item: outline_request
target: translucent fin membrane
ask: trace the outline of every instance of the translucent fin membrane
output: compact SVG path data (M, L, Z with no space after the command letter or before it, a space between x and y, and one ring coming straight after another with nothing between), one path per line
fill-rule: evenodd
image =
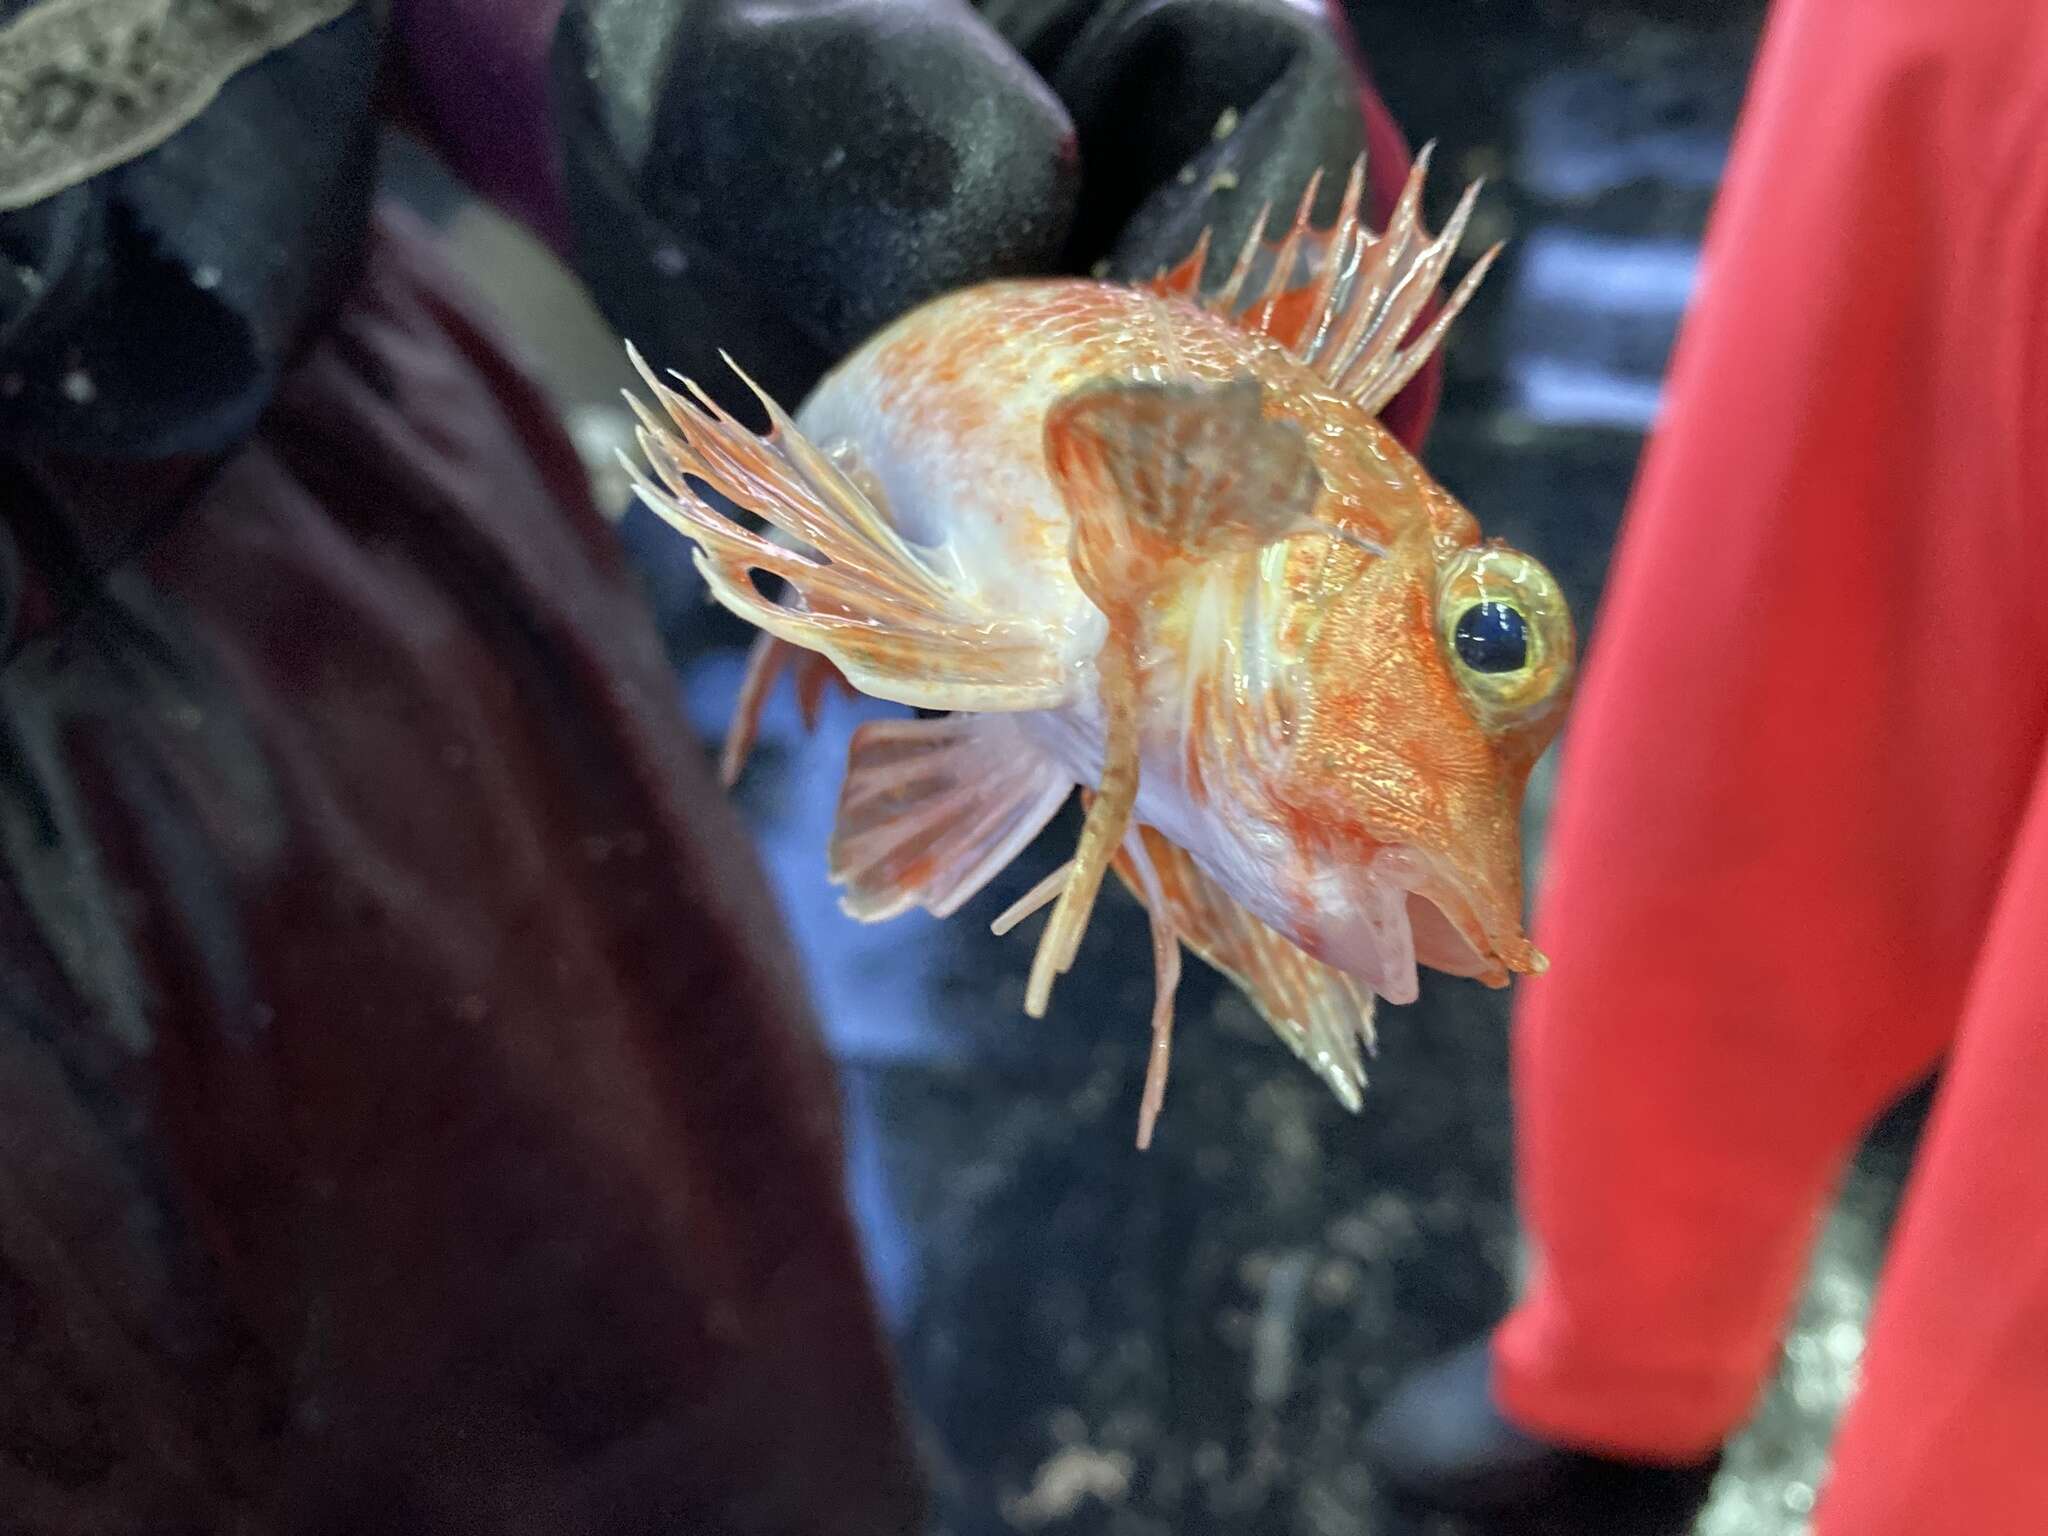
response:
M1017 721L1002 715L868 722L854 734L830 851L830 878L846 888L842 907L863 921L884 921L916 906L946 918L974 896L1040 832L1073 791L1073 780L1026 739Z
M1310 180L1291 223L1277 242L1267 239L1270 210L1261 216L1219 289L1203 294L1212 244L1206 231L1187 261L1154 279L1154 290L1191 299L1253 331L1270 335L1341 394L1376 413L1397 395L1434 352L1497 256L1498 245L1483 254L1420 335L1407 341L1438 288L1468 223L1482 183L1470 184L1440 235L1429 239L1422 226L1419 204L1434 146L1426 146L1417 159L1384 232L1371 231L1361 217L1365 164L1362 156L1354 163L1336 221L1326 232L1313 228L1310 212L1321 183L1320 171Z
M1359 1110L1366 1081L1361 1054L1372 1049L1374 1000L1370 989L1311 957L1248 912L1203 873L1183 850L1147 827L1139 832L1150 869L1140 868L1127 849L1118 856L1116 870L1142 901L1164 900L1168 922L1181 941L1238 985L1276 1034L1327 1083L1347 1109Z
M683 394L659 382L635 350L632 360L666 412L666 421L636 397L627 396L640 421L639 444L661 483L658 487L629 459L637 493L654 511L697 545L696 562L719 602L759 628L795 646L827 656L860 692L913 706L952 710L1007 711L1050 707L1065 701L1068 685L1055 636L1045 623L995 615L898 532L887 513L802 434L780 407L734 366L768 412L772 431L758 437L686 379ZM718 510L695 489L701 485L761 518L802 547L791 549L751 531ZM785 590L771 599L755 585L759 575L782 578Z

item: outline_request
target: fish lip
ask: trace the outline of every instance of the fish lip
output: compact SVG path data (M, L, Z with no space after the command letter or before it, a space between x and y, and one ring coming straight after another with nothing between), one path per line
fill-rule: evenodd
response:
M1419 995L1419 965L1502 988L1513 971L1541 970L1543 962L1522 934L1518 913L1495 913L1492 927L1483 920L1490 907L1480 898L1485 886L1462 876L1450 860L1408 843L1379 844L1367 859L1329 875L1321 890L1309 953L1364 984L1390 1004L1413 1003Z
M1512 972L1540 970L1545 963L1523 933L1519 911L1496 910L1499 904L1482 901L1475 881L1463 875L1449 859L1414 844L1396 844L1383 849L1371 863L1377 877L1406 891L1418 963L1447 974L1471 978L1493 987L1505 987ZM1416 910L1424 903L1432 912Z
M1348 973L1390 1004L1414 1002L1420 993L1407 892L1382 865L1383 851L1342 877L1341 901L1336 910L1327 914L1323 935L1327 962Z

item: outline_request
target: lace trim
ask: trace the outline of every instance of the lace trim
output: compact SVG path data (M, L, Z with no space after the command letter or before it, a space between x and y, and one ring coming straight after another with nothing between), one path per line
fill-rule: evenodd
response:
M204 110L227 80L253 62L349 11L359 0L46 0L0 28L0 212L26 206L152 149Z

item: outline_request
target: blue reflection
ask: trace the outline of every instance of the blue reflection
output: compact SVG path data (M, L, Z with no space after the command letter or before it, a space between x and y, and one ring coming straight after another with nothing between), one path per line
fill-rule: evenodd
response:
M806 982L836 1056L850 1064L928 1062L947 1055L947 1039L928 1003L935 982L934 919L918 911L876 926L857 922L840 910L837 890L827 879L827 850L851 736L861 722L903 715L899 707L834 691L827 699L815 735L805 735L792 685L777 687L764 713L759 744L738 796L773 888L800 951ZM683 673L686 708L694 728L710 743L723 739L738 691L745 658L738 651L718 650L692 660Z
M1518 411L1533 423L1549 426L1599 426L1637 432L1648 429L1658 412L1665 361L1698 277L1699 247L1690 241L1609 238L1552 226L1535 229L1526 238L1510 302L1507 372Z
M785 683L770 698L739 801L803 965L805 984L840 1070L845 1095L848 1194L882 1310L892 1332L902 1329L916 1301L917 1253L888 1175L884 1134L875 1096L877 1068L908 1063L930 1063L962 1054L957 1040L949 1040L928 1002L935 993L936 920L918 911L879 925L859 923L842 912L827 874L827 849L850 739L861 722L904 713L897 707L835 691L827 698L815 735L804 732L794 688ZM743 653L727 649L701 653L682 672L685 707L695 729L709 743L723 739L745 670Z

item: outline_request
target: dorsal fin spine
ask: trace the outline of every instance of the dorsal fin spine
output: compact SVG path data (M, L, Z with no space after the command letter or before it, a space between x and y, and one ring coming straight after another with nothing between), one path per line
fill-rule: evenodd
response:
M1337 392L1375 413L1393 399L1432 355L1497 255L1498 245L1481 256L1420 333L1408 339L1434 298L1471 218L1482 182L1468 186L1441 232L1432 239L1422 225L1421 194L1435 146L1422 147L1382 232L1371 232L1361 216L1365 165L1363 155L1354 162L1336 219L1328 229L1316 270L1306 283L1294 281L1304 245L1318 239L1312 212L1322 173L1312 175L1290 223L1277 242L1268 239L1271 205L1262 210L1222 286L1206 297L1202 291L1209 267L1210 235L1206 230L1192 255L1149 285L1157 291L1188 299L1246 329L1272 336ZM1263 254L1272 264L1255 285L1251 280Z

